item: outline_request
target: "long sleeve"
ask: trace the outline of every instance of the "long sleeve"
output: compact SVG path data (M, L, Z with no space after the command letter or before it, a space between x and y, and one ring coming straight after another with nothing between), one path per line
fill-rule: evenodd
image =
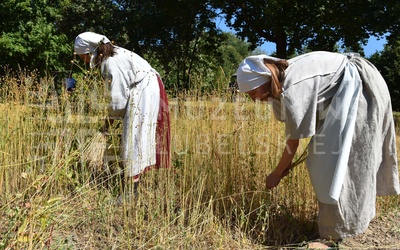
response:
M129 97L129 88L120 73L120 71L116 70L111 66L114 64L104 63L102 70L103 77L104 77L106 82L106 86L109 92L110 99L110 103L108 107L108 112L110 117L124 117L125 115Z

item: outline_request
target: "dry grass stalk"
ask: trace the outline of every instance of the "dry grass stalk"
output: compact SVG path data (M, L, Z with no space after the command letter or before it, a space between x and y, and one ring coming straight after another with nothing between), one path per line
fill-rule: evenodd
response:
M104 156L106 149L107 139L105 135L100 132L97 132L87 143L82 152L81 158L84 163L85 161L88 165L90 167L94 170L101 170L104 160Z
M97 108L100 98L87 98L87 93L103 93L103 81L99 81L94 85L87 80L74 93L85 108L69 109L70 99L63 98L57 108L48 107L46 97L52 95L50 87L43 85L43 98L35 99L35 110L31 110L20 103L20 97L28 97L30 92L21 94L22 89L5 78L5 88L0 88L0 109L2 113L0 120L0 212L0 249L99 249L109 246L120 249L140 248L144 249L161 247L169 249L257 249L296 248L308 233L315 230L316 216L318 204L305 167L296 167L275 190L265 191L265 174L271 172L278 163L285 144L284 126L273 118L268 105L255 104L238 96L235 102L218 101L217 96L193 98L184 96L170 102L171 114L171 137L174 167L168 170L148 171L141 180L141 189L137 201L123 208L111 205L115 198L113 194L119 191L120 180L111 180L109 185L94 183L92 173L105 171L102 162L112 155L112 145L105 145L106 140L113 143L118 137L104 137L99 132L86 140L86 132L98 129L98 120L89 118L107 115ZM377 199L378 212L386 217L388 211L398 213L399 198L395 196ZM377 244L364 238L363 248L370 248ZM292 165L300 164L307 154L303 152ZM60 136L66 125L71 133L64 137ZM394 224L387 228L396 228L397 217L391 217ZM307 141L303 140L298 151L307 147ZM75 139L81 156L76 158ZM87 167L79 167L77 160L86 163ZM53 147L62 140L63 144L61 149ZM70 119L76 115L84 119ZM381 248L389 248L386 242ZM397 241L390 248L396 248Z

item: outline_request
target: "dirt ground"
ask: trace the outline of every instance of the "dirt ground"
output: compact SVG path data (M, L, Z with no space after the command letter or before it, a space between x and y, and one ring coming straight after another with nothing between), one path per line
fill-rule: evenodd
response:
M396 211L383 216L384 215L378 216L371 221L368 229L363 234L347 239L342 243L338 246L341 249L400 249L400 211Z

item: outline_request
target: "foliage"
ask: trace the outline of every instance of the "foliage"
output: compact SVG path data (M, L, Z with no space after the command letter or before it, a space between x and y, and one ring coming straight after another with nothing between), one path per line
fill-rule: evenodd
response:
M162 66L166 79L174 79L174 86L179 89L188 89L191 85L191 75L206 70L206 67L216 68L217 67L213 62L218 55L215 50L219 47L220 41L221 31L217 30L213 20L215 13L206 0L197 1L187 0L176 1L154 0L150 1L115 1L118 5L121 11L120 19L125 20L123 25L125 34L128 40L124 47L133 48L136 53L141 54L151 54Z
M0 13L2 17L0 28L2 32L0 39L0 51L2 51L2 55L0 59L0 65L7 65L14 69L22 68L37 69L41 72L45 70L63 70L65 64L68 60L66 56L70 53L72 47L68 40L66 35L60 32L54 24L59 15L58 10L58 5L59 1L54 1L38 0L34 1L26 0L17 1L13 0L5 0L0 3Z
M218 5L226 16L228 26L233 27L241 38L246 39L252 44L253 48L265 41L274 42L277 46L277 57L286 58L296 50L300 49L305 45L312 50L323 50L334 51L335 43L342 42L344 47L349 48L353 51L362 53L361 46L370 35L380 35L385 32L399 20L397 16L391 13L395 4L388 0L378 1L372 0L368 1L360 0L336 0L328 1L324 0L280 1L259 1L255 0L245 1L234 0L229 2L221 1Z
M382 18L379 23L382 26L387 28L387 30L388 34L384 34L387 35L387 39L388 43L394 43L398 40L400 33L400 6L397 2L391 1L390 0L387 9L386 13L386 18ZM381 34L378 35L384 35L383 33Z
M218 49L223 41L228 39L214 24L215 12L206 1L180 1L178 5L175 1L162 1L158 0L148 1L106 1L102 0L84 1L68 0L63 3L62 16L59 22L59 26L69 37L73 38L79 33L87 30L105 34L117 45L129 49L146 58L161 74L167 87L175 92L185 89L189 89L196 84L202 84L205 89L216 89L212 83L218 78L219 64L223 56ZM200 83L196 81L198 75L207 76L206 82ZM107 13L101 15L98 13Z
M224 33L225 38L218 50L221 56L217 62L222 69L225 75L229 77L235 73L237 68L239 64L245 57L249 55L249 44L238 38L234 34L230 33ZM258 52L262 53L261 51Z
M76 36L81 33L87 31L91 31L103 34L115 38L119 37L117 32L124 32L123 26L120 24L120 20L118 17L118 6L114 5L114 1L104 0L64 0L60 2L59 12L60 10L60 16L57 22L57 26L69 39L69 43L72 44Z
M400 111L400 85L399 87L400 79L400 39L393 41L394 40L389 40L388 44L386 44L383 51L373 54L369 59L380 71L384 78L387 84L391 95L392 103L392 108L396 111Z
M400 31L399 15L400 9L399 5L390 0L344 0L260 1L253 0L243 1L234 0L230 1L154 0L145 1L129 0L81 0L57 0L53 1L41 0L5 0L0 3L1 22L0 50L2 54L0 65L15 69L22 68L37 69L42 75L50 71L64 71L69 68L73 51L72 47L75 36L84 31L92 31L106 35L118 45L134 51L148 60L161 73L168 88L176 93L182 90L187 90L199 84L203 90L213 90L221 86L215 84L221 78L232 74L240 61L252 50L265 41L275 42L277 46L276 56L286 58L311 50L343 50L363 53L361 46L370 35L383 36L390 32L388 39L396 40ZM219 15L225 17L229 26L233 27L237 36L224 33L216 27L215 18ZM198 82L199 75L205 82ZM81 70L74 67L75 72Z
M211 20L213 16L213 12L205 1L182 1L178 4L174 1L162 1L158 0L146 1L127 1L121 0L111 1L103 0L87 1L67 0L63 6L63 16L60 22L60 28L73 39L78 34L85 31L91 31L103 34L110 38L117 45L133 51L149 60L151 64L157 66L157 70L162 72L167 85L172 85L178 89L190 87L190 75L196 71L195 67L202 67L201 70L205 70L209 65L203 66L202 61L213 61L215 56L214 52L219 43L219 34Z

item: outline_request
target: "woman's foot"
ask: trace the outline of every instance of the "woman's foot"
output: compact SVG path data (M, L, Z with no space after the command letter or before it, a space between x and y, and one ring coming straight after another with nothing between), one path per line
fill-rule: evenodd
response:
M308 243L307 245L307 249L338 249L338 245L339 241L328 240L324 239L319 239Z
M309 244L308 242L307 249L330 249L330 246L326 245L325 243L319 242L310 242Z

